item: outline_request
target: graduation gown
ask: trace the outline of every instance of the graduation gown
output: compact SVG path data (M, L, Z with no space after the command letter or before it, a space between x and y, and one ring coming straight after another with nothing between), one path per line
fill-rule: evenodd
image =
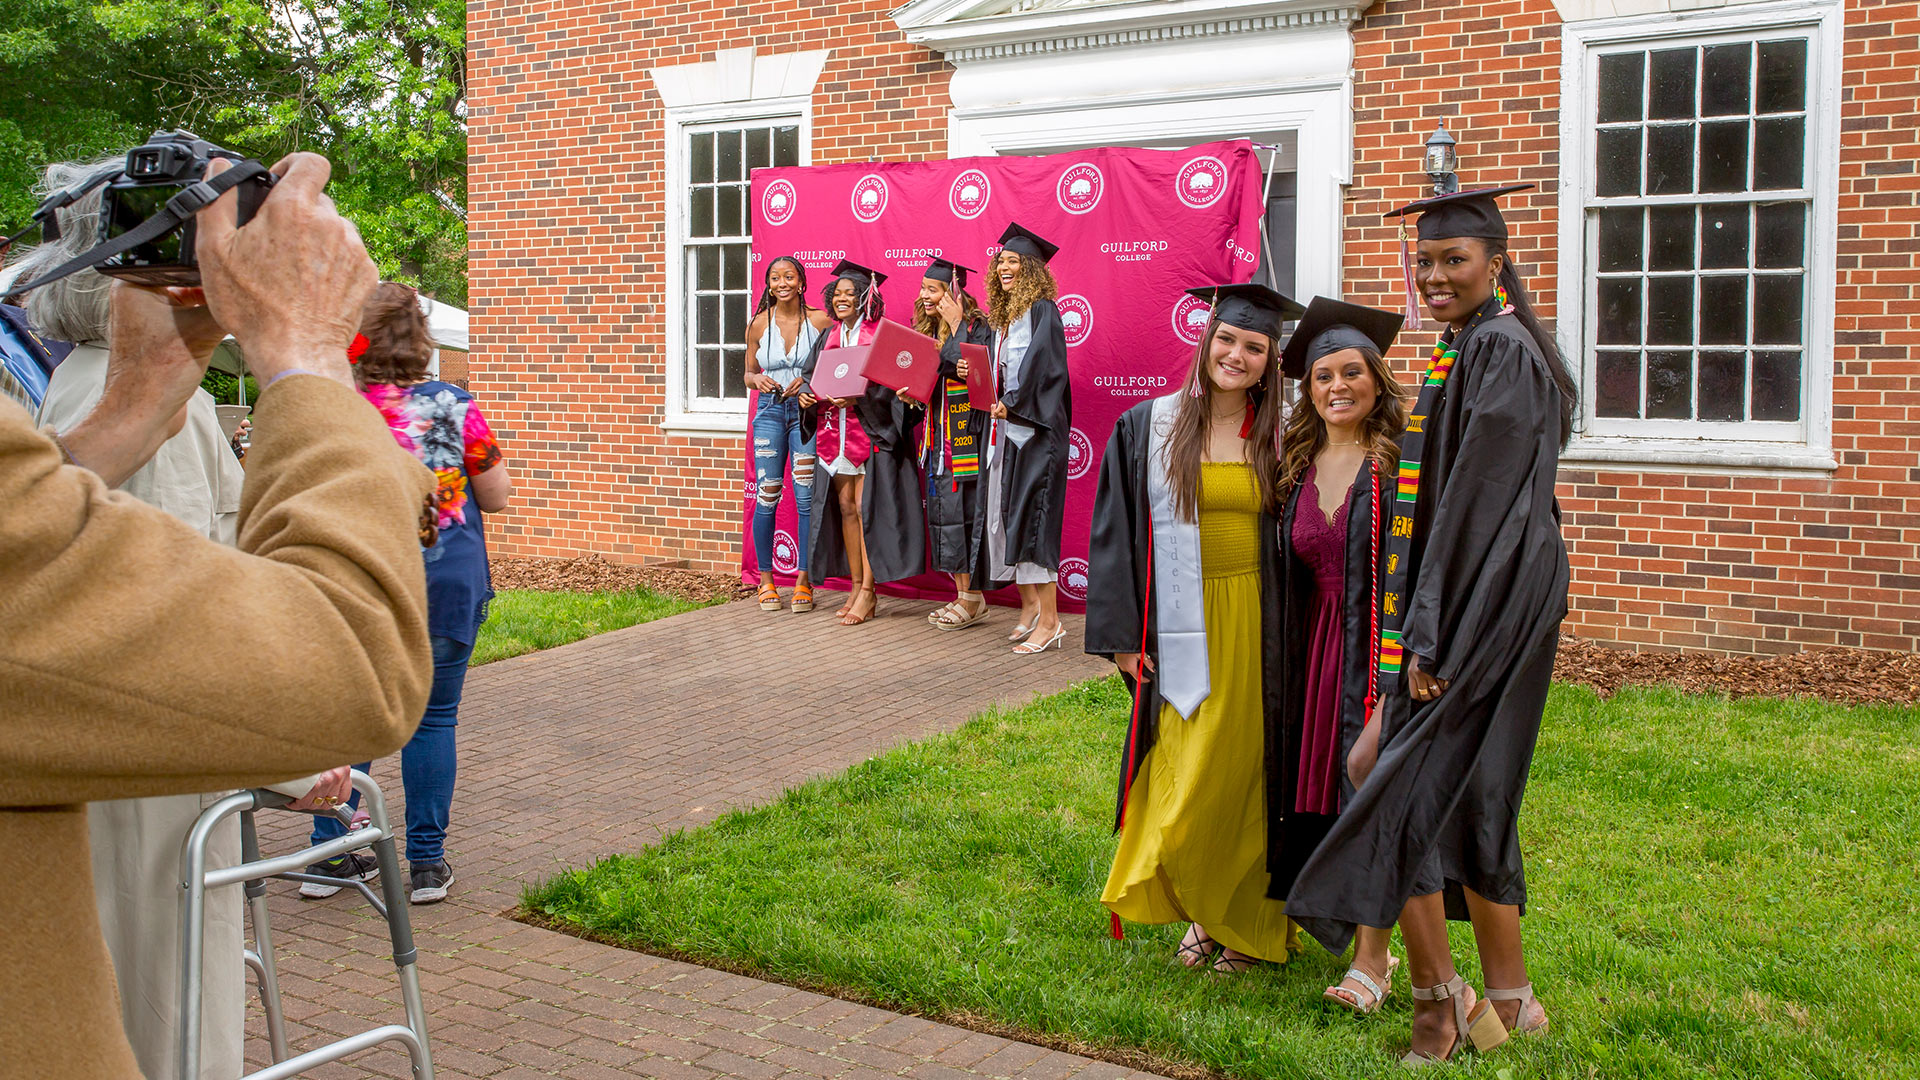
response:
M984 317L976 315L974 319L959 326L942 344L940 355L941 381L936 383L936 397L924 446L923 466L928 476L938 476L928 493L926 511L933 569L946 573L970 573L973 567L971 555L972 536L979 499L976 488L979 473L956 481L942 472L947 466L947 434L942 431L939 410L947 406L943 395L947 380L961 381L958 371L961 344L989 346L993 334ZM983 469L988 415L980 410L966 409L950 414L948 428L955 450L970 449L979 455Z
M872 566L876 584L906 579L924 573L926 561L926 525L921 496L921 479L915 454L915 432L921 413L909 407L889 388L872 382L853 408L871 444L861 499L862 532L867 559ZM813 509L807 565L813 581L849 576L851 570L842 534L838 500L832 495L829 462L822 457L816 459ZM837 330L831 327L816 338L803 369L803 379L809 383L828 340L838 340ZM823 406L818 403L801 414L801 435L808 441L814 440Z
M1267 793L1270 815L1268 862L1271 898L1284 900L1300 870L1334 822L1336 816L1295 812L1308 669L1309 621L1317 586L1313 570L1295 551L1291 542L1297 514L1321 512L1316 504L1301 505L1303 485L1296 485L1287 495L1275 537L1280 636L1277 706L1266 711L1266 765ZM1365 725L1368 670L1373 664L1372 585L1372 462L1368 459L1357 472L1347 502L1345 558L1346 576L1342 604L1341 661L1339 677L1339 780L1343 806L1354 794L1343 764ZM1389 516L1383 505L1380 523L1382 550ZM1392 487L1385 487L1381 497L1392 499Z
M1149 600L1153 545L1148 489L1153 401L1133 405L1119 420L1104 452L1089 539L1089 572L1085 625L1085 652L1110 658L1142 650L1163 672L1157 603ZM1271 717L1279 710L1282 683L1281 612L1277 547L1263 543L1261 554L1261 652L1263 711ZM1123 742L1114 827L1120 828L1127 794L1141 765L1157 740L1162 700L1160 678L1140 682L1126 679L1135 701L1127 737ZM1273 837L1283 824L1279 808L1292 805L1268 801L1269 838ZM1261 514L1261 529L1269 537L1277 526L1271 514ZM1151 587L1159 591L1166 583L1156 579Z
M1331 952L1344 951L1356 925L1391 926L1409 897L1444 891L1449 918L1466 918L1462 885L1495 902L1523 906L1526 894L1516 823L1552 672L1560 622L1566 610L1568 565L1555 494L1561 397L1526 328L1512 315L1493 315L1464 334L1453 374L1427 423L1403 639L1407 654L1450 687L1431 702L1415 702L1403 674L1384 680L1380 760L1299 875L1287 900L1288 912Z
M1072 412L1069 372L1063 326L1056 305L1048 299L1037 300L1022 317L1031 323L1031 340L1020 366L1019 386L1014 391L1002 391L1000 399L1012 422L1034 429L1023 445L1016 445L1007 434L1005 422L989 425L1000 432L1000 446L983 446L982 472L976 489L981 502L975 519L973 560L982 581L986 580L988 567L987 540L989 473L998 469L1002 517L1006 533L1005 565L1029 563L1057 571L1063 534ZM992 344L993 362L998 363L1004 334L995 333Z

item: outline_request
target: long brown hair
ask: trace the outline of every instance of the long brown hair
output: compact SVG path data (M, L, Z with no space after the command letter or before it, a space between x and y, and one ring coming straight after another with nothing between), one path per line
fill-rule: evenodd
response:
M912 329L921 334L943 342L948 330L941 323L938 309L929 312L922 309L916 301ZM958 296L962 309L961 325L952 329L959 330L972 324L983 315L975 299L963 289L956 288L950 283L941 283L949 294Z
M1221 323L1216 317L1208 324L1182 386L1180 401L1166 446L1166 464L1177 518L1191 522L1198 520L1198 496L1201 468L1212 425L1212 402L1216 389L1207 370L1211 345ZM1244 442L1245 461L1252 465L1263 506L1272 511L1278 507L1279 460L1273 449L1280 410L1278 342L1269 339L1267 374L1247 393L1254 404L1254 422Z
M1363 423L1360 439L1386 494L1397 475L1399 437L1405 431L1411 394L1395 377L1378 350L1357 347L1378 390L1374 407ZM1303 481L1310 466L1327 443L1327 425L1312 401L1309 383L1313 373L1312 364L1300 379L1297 398L1282 435L1277 500L1282 502Z
M360 387L377 384L406 386L427 377L433 346L425 314L421 311L417 292L412 286L383 281L363 305L359 332L369 344L355 364L354 375Z
M1021 256L1020 268L1010 292L1003 288L997 272L990 270L988 276L988 316L990 325L996 330L1004 333L1014 320L1024 316L1036 301L1043 299L1051 301L1058 296L1058 286L1045 260L1035 257ZM1000 257L997 253L993 262L997 263Z

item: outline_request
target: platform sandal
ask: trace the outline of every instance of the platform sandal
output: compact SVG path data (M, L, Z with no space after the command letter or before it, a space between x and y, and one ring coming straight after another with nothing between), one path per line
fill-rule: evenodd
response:
M1378 982L1368 973L1357 965L1351 966L1342 977L1342 982L1351 980L1359 984L1358 989L1336 984L1325 989L1323 997L1358 1014L1369 1015L1377 1013L1391 992L1394 974L1401 962L1399 958L1390 956L1385 972Z
M791 610L795 614L811 612L814 608L814 597L813 590L810 584L796 584L792 595Z
M781 610L781 599L777 589L772 583L763 583L758 588L757 599L760 610L767 612L776 612Z
M934 613L933 624L937 629L944 631L956 631L976 625L987 618L989 609L982 592L961 592L954 601ZM968 610L971 605L977 605L977 610Z
M1458 974L1445 983L1430 987L1411 987L1411 996L1418 1001L1451 1001L1456 1032L1453 1041L1442 1055L1433 1055L1411 1050L1400 1060L1403 1067L1418 1068L1448 1062L1466 1041L1470 1041L1475 1048L1483 1052L1494 1049L1507 1039L1508 1033L1488 1001L1476 1001L1472 991Z
M1548 1030L1550 1021L1544 1009L1535 998L1532 985L1529 983L1519 988L1485 988L1485 998L1490 1001L1501 1001L1508 1000L1520 1002L1515 1025L1508 1029L1510 1035L1532 1035L1545 1034ZM1538 1020L1530 1023L1529 1012L1530 1007L1537 1009Z

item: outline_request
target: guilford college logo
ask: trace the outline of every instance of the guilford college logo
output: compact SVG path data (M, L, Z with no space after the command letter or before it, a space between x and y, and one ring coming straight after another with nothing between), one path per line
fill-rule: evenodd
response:
M1091 163L1081 162L1068 167L1061 175L1057 183L1057 200L1062 209L1075 215L1089 213L1098 205L1104 188L1104 178L1099 169Z
M896 366L904 371L912 366L913 354L908 350L901 350L896 357Z
M1069 433L1068 456L1068 480L1078 479L1083 476L1092 468L1094 455L1092 441L1079 429L1073 426Z
M949 208L956 217L963 220L973 220L986 210L991 198L991 184L987 174L978 169L967 169L960 173L954 180L949 192Z
M1070 348L1083 344L1090 337L1094 321L1094 312L1089 301L1083 295L1071 294L1057 298L1056 305L1059 311L1064 333L1065 343Z
M1060 561L1058 586L1061 592L1076 601L1085 601L1088 587L1089 566L1086 560L1078 558L1064 558Z
M884 180L877 174L866 174L854 185L851 194L851 210L856 219L864 223L876 222L885 211L888 199L888 188Z
M1176 194L1182 203L1192 209L1205 209L1219 200L1226 190L1228 175L1226 167L1217 157L1203 156L1185 163L1176 177Z
M1171 314L1172 327L1176 334L1188 344L1198 345L1211 317L1211 307L1207 302L1195 297L1183 295L1173 307Z
M783 529L776 531L772 555L774 569L782 573L795 573L799 568L799 558L798 547L795 536Z
M763 192L761 207L763 219L770 225L776 226L784 225L792 216L797 206L797 191L792 183L784 179L776 179L767 185Z

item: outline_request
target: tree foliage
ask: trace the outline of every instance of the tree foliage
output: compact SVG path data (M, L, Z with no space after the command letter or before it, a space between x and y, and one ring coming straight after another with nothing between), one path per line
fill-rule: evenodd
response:
M306 0L0 0L0 221L23 225L34 204L29 192L36 171L50 160L87 157L123 148L161 127L181 127L268 161L296 149L323 153L334 163L333 199L356 223L386 277L414 282L435 298L464 306L466 258L465 0L375 0L365 3Z

